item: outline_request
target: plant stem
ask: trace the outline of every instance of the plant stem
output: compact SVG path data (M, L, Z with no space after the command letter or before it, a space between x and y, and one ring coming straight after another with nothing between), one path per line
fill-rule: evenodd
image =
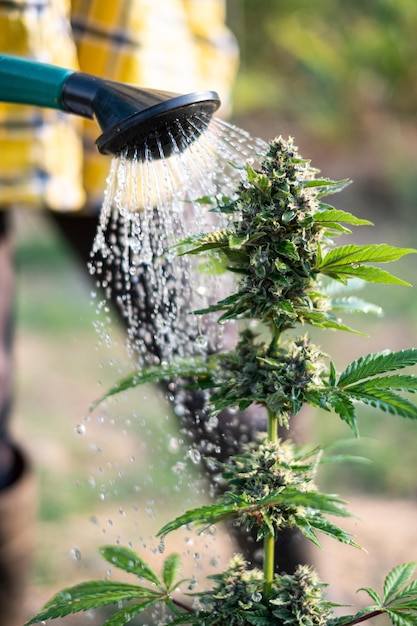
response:
M271 534L267 534L264 539L264 596L267 597L270 595L274 576L275 544L275 539ZM273 411L267 410L267 430L268 440L274 444L278 439L278 417Z
M193 613L195 611L188 605L187 605L181 601L173 598L171 598L171 601L179 608L183 609L184 611Z
M276 443L278 439L278 416L272 412L268 408L267 431L268 441L272 443Z
M271 593L274 575L275 565L275 539L270 533L264 537L264 564L263 568L264 572L264 595L266 599ZM274 412L268 409L267 412L267 434L268 440L272 443L276 443L278 439L278 415ZM278 346L281 333L275 324L271 324L272 339L269 348L272 357Z
M352 626L378 616L384 613L384 611L380 609L378 609L369 613L353 619L347 622L343 622L343 626Z
M274 554L275 542L274 538L271 534L267 534L264 539L264 565L263 569L264 573L264 597L267 598L271 593L274 574Z

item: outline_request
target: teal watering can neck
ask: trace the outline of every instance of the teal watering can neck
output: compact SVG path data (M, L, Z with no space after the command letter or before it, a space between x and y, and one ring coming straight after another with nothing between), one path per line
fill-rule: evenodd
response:
M18 104L25 104L48 108L61 109L61 98L63 86L68 78L74 71L57 67L52 65L18 57L0 54L0 101Z

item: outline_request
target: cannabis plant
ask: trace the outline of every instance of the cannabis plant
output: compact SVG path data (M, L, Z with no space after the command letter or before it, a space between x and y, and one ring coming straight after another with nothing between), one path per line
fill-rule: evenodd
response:
M350 534L327 517L350 515L339 497L320 492L314 479L322 451L301 449L283 436L290 422L305 404L338 415L358 437L359 407L365 404L404 418L417 419L417 409L408 396L417 390L417 377L403 370L417 363L417 348L393 352L386 350L358 358L339 373L330 358L311 342L306 330L309 326L329 330L355 332L339 317L343 311L364 310L371 305L351 295L352 283L363 282L404 285L404 281L379 266L417 251L384 244L335 246L334 238L351 233L350 227L371 224L322 201L325 196L342 190L349 182L320 178L308 161L300 157L291 140L275 139L257 168L248 163L245 178L232 197L204 198L200 200L225 218L226 227L181 241L180 254L199 255L200 261L235 274L234 292L195 315L218 314L220 325L239 320L240 334L235 347L230 351L197 356L145 369L119 382L106 396L142 383L176 379L178 384L204 390L208 399L207 410L214 416L228 407L242 411L254 403L266 409L268 430L226 463L215 463L225 489L213 502L184 513L158 530L161 538L183 526L209 527L226 519L263 540L263 570L252 567L237 555L224 572L212 576L212 587L186 601L176 593L184 582L177 579L180 558L175 553L166 559L160 576L131 549L107 546L101 549L104 559L139 578L139 583L125 584L109 581L86 582L58 593L29 624L112 603L120 605L106 625L121 626L149 607L166 604L165 623L207 626L268 626L272 625L339 626L356 624L385 613L395 626L417 625L417 581L413 580L414 564L399 565L386 576L382 597L374 589L366 588L372 604L354 615L335 617L333 605L325 599L325 586L311 567L299 566L292 575L276 573L274 558L276 537L284 528L297 529L309 540L318 545L321 532L342 543L357 547Z

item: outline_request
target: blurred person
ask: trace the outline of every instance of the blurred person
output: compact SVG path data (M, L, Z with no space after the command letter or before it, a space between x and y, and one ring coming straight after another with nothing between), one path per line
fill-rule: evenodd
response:
M29 569L36 500L33 475L27 455L14 439L10 421L12 406L13 293L14 289L13 240L11 213L14 207L46 211L87 268L109 169L109 159L98 153L95 144L98 129L95 124L55 110L44 110L34 107L0 103L0 626L22 626L24 619L24 594ZM0 52L26 57L64 67L76 69L115 81L180 93L212 89L220 94L223 115L229 111L231 86L236 72L238 56L236 42L225 25L225 0L121 0L110 2L95 0L15 0L0 4ZM249 439L265 428L264 416L249 408L239 419L225 412L220 416L218 429L210 435L217 445L219 459L224 460L231 454L238 452L242 433ZM197 443L208 437L204 424L204 404L201 396L194 394L186 399L188 412L181 424ZM279 548L280 560L284 559L286 571L291 571L300 558L298 546L286 541L289 551ZM255 550L255 543L246 544L246 535L237 535L239 548L251 561ZM144 272L138 279L146 296L152 292ZM144 323L152 327L151 309L145 311Z

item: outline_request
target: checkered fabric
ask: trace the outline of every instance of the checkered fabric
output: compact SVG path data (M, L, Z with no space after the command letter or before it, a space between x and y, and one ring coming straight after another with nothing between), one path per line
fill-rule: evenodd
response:
M230 89L237 67L237 48L233 37L225 26L225 0L71 0L0 0L0 51L83 71L113 80L180 93L210 89L218 91L223 102L221 113L227 113L230 97ZM89 210L99 208L109 168L109 158L99 154L94 143L100 131L95 122L80 119L55 110L44 110L24 105L0 104L0 206L23 205L66 211L83 208Z

